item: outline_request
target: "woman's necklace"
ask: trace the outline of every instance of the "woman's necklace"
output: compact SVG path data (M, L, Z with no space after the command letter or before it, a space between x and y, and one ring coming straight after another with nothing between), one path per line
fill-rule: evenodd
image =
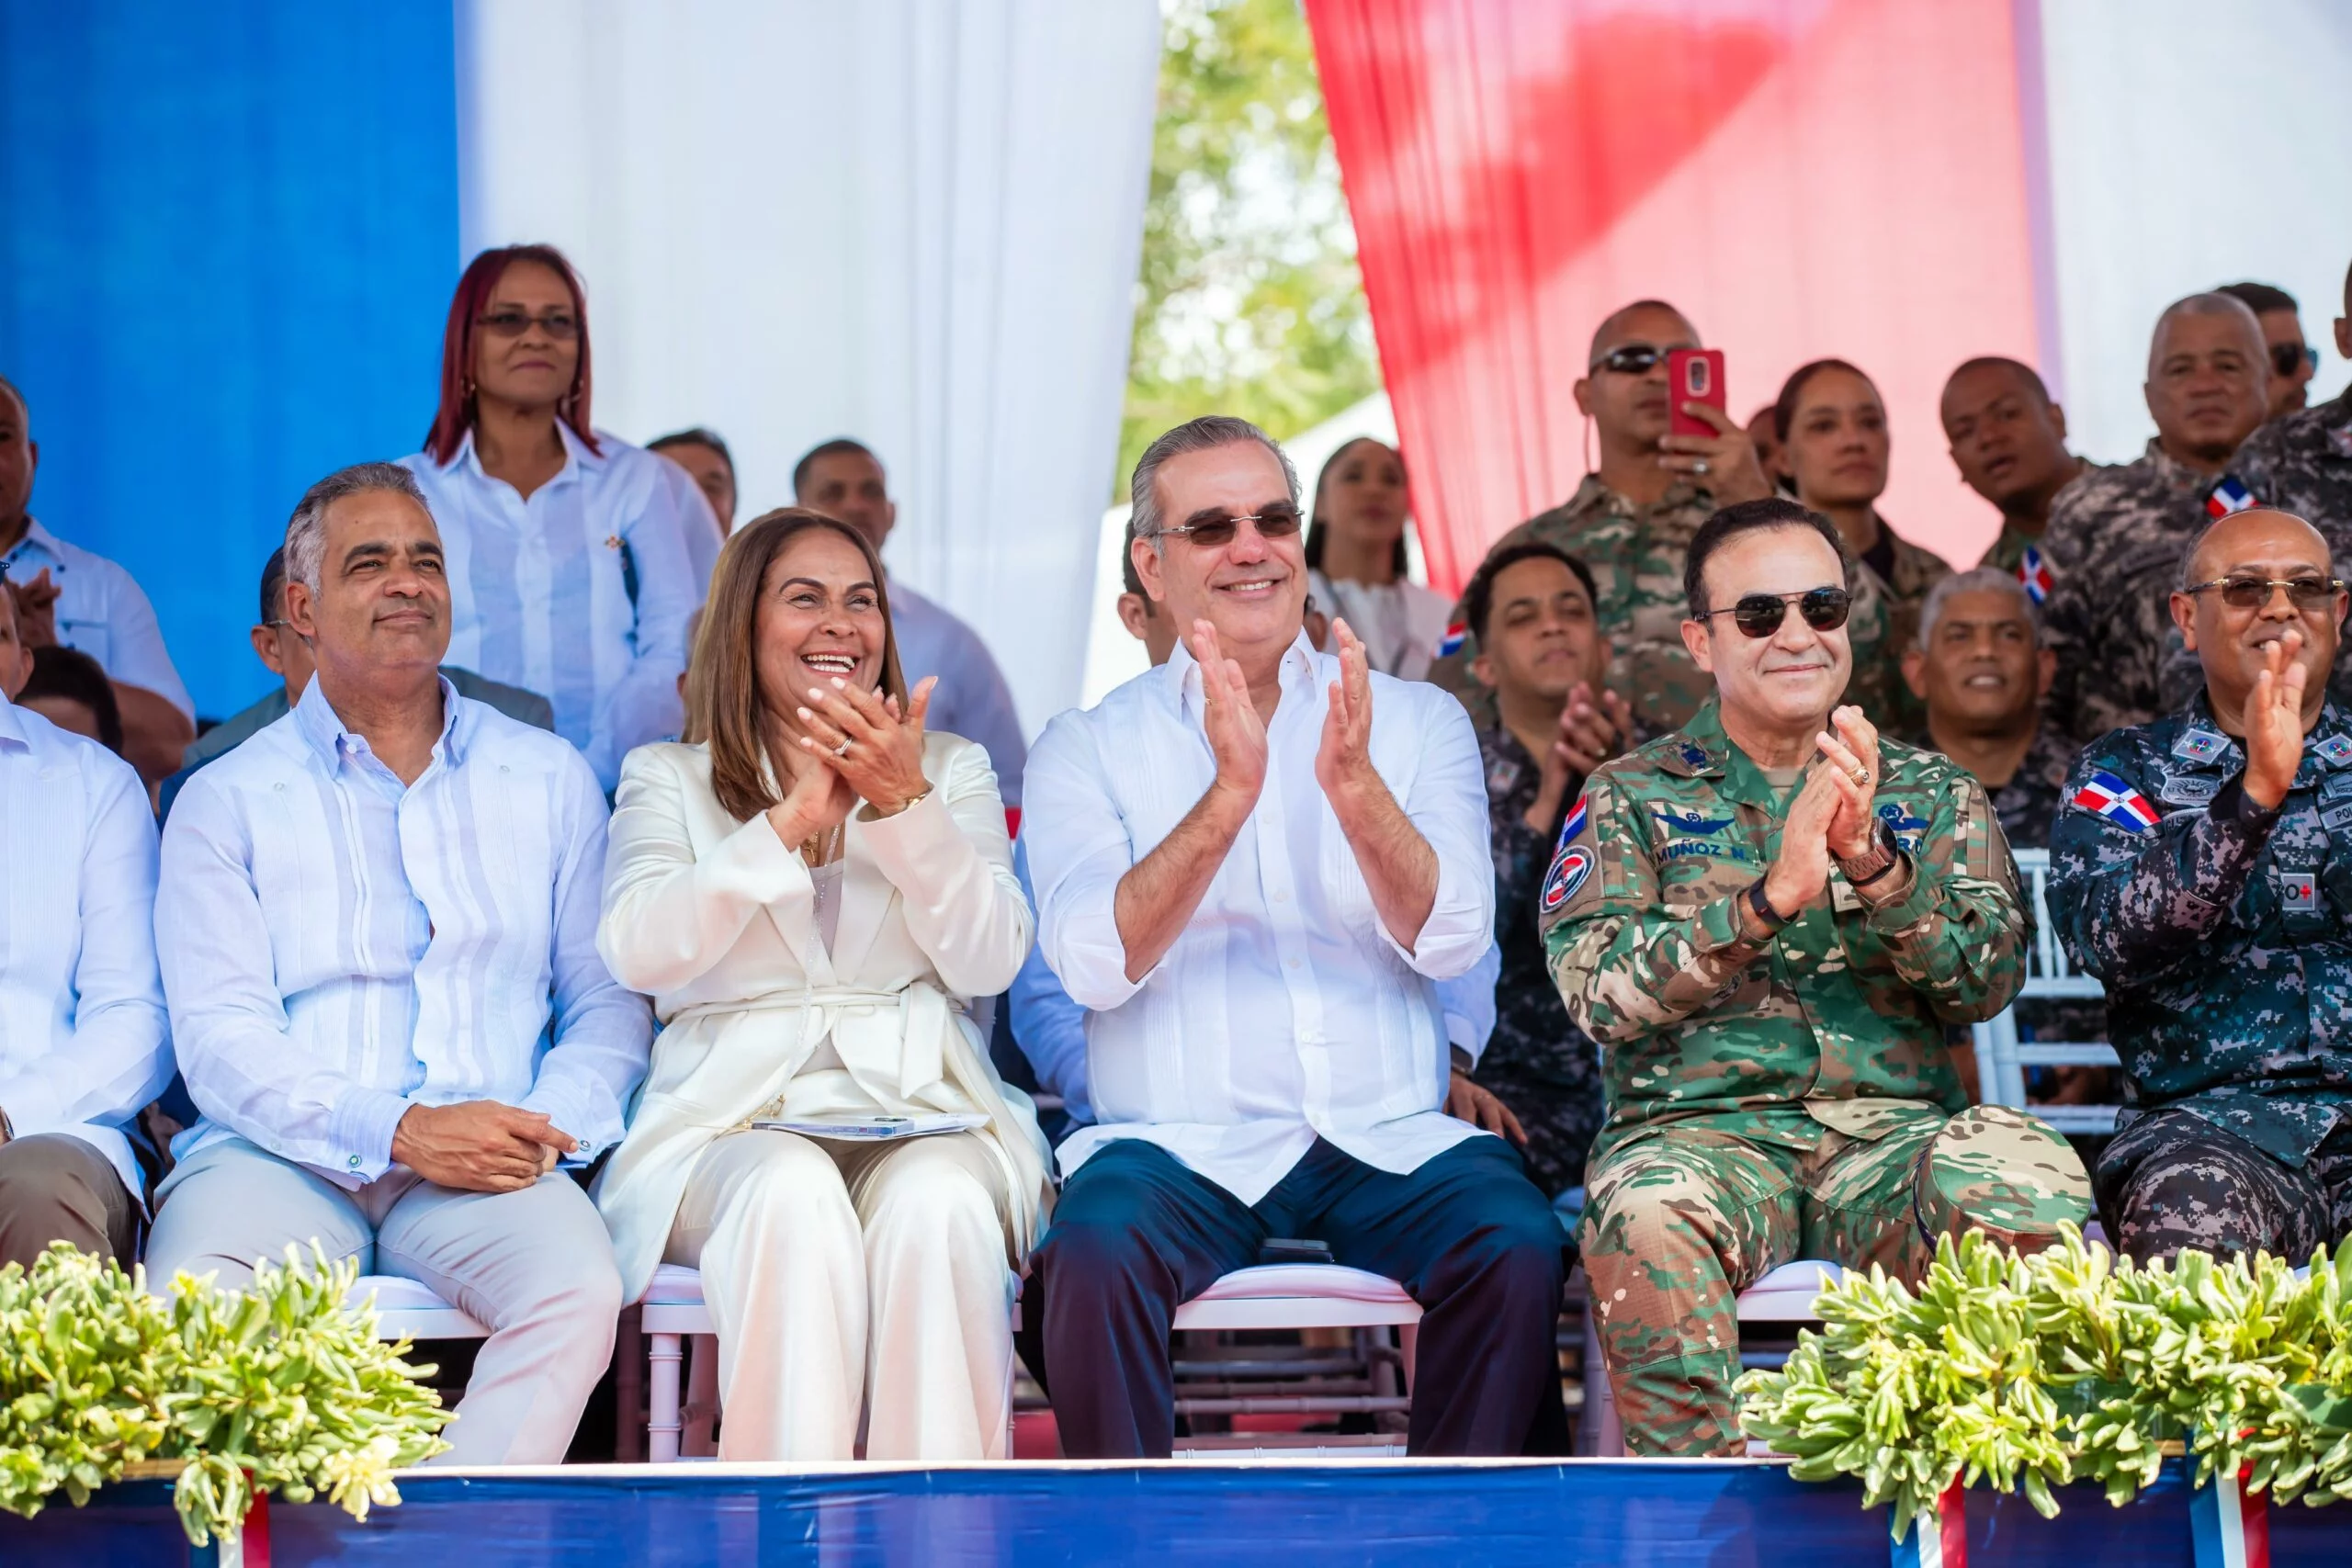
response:
M800 850L804 859L812 869L831 863L839 854L845 829L845 823L836 823L828 829L805 840Z

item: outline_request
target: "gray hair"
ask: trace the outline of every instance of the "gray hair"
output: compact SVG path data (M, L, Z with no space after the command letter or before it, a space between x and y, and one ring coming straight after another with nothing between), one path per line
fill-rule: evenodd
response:
M2251 337L2258 369L2267 376L2269 367L2265 335L2256 312L2242 300L2230 294L2216 290L2189 295L2172 303L2160 314L2151 336L2147 374L2152 380L2157 372L2158 352L2168 325L2177 316L2230 317L2241 321Z
M377 491L395 493L413 501L431 516L429 504L413 473L397 463L377 461L357 464L337 470L309 487L292 513L284 538L286 580L303 583L313 594L320 591L325 544L325 515L333 502L354 495Z
M1134 469L1131 486L1131 525L1136 537L1149 541L1157 551L1162 548L1161 536L1166 525L1156 489L1158 471L1167 461L1177 457L1250 442L1259 444L1274 456L1282 469L1291 502L1295 507L1300 500L1300 484L1293 464L1278 444L1255 423L1234 416L1211 415L1195 418L1164 432L1147 447Z
M1931 588L1922 606L1917 634L1917 645L1923 652L1929 648L1933 629L1942 617L1951 598L1969 592L2004 592L2016 598L2038 647L2041 637L2038 609L2017 573L1997 568L1983 566L1945 576Z

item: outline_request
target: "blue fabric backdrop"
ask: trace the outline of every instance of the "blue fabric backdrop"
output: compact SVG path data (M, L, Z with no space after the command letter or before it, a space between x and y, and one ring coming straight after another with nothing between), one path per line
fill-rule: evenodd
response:
M281 0L0 0L0 371L25 390L41 457L32 510L55 533L126 564L154 601L174 659L204 716L224 716L266 689L269 679L246 647L260 567L305 485L340 464L416 450L434 409L441 323L459 262L452 7L441 3L285 5Z

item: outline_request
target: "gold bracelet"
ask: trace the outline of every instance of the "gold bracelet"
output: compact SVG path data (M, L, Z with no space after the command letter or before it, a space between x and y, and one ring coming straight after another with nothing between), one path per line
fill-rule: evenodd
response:
M867 803L865 810L870 814L869 820L886 820L901 814L927 799L933 792L932 788L926 787L922 791L903 800L895 810L886 813L877 812L871 802Z

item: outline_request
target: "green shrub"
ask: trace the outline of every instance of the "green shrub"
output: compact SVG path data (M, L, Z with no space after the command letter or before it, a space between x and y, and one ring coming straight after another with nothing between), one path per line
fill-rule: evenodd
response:
M184 1460L174 1498L191 1542L241 1527L256 1488L299 1504L322 1495L363 1519L369 1505L399 1502L390 1473L447 1449L436 1434L451 1416L417 1380L433 1371L406 1362L407 1344L377 1341L372 1311L348 1311L342 1303L357 1275L356 1262L329 1264L321 1252L307 1269L292 1247L286 1267L262 1266L246 1292L219 1292L180 1274L166 1301L147 1294L141 1276L59 1243L26 1269L13 1263L0 1269L0 1508L31 1517L61 1489L74 1506L140 1461Z
M2143 1269L2090 1248L2071 1226L2048 1252L2021 1256L1978 1235L1939 1242L1936 1260L1915 1291L1874 1269L1825 1290L1817 1303L1825 1332L1804 1334L1784 1370L1748 1372L1739 1382L1744 1431L1790 1457L1798 1479L1861 1478L1866 1506L1892 1503L1897 1537L1956 1479L2024 1494L2045 1517L2058 1511L2051 1488L2075 1479L2098 1481L2118 1506L2154 1480L2168 1443L2194 1456L2196 1483L2250 1468L2249 1489L2315 1506L2352 1494L2352 1247L2332 1261L2322 1248L2304 1280L2269 1256L2218 1264L2199 1251Z

